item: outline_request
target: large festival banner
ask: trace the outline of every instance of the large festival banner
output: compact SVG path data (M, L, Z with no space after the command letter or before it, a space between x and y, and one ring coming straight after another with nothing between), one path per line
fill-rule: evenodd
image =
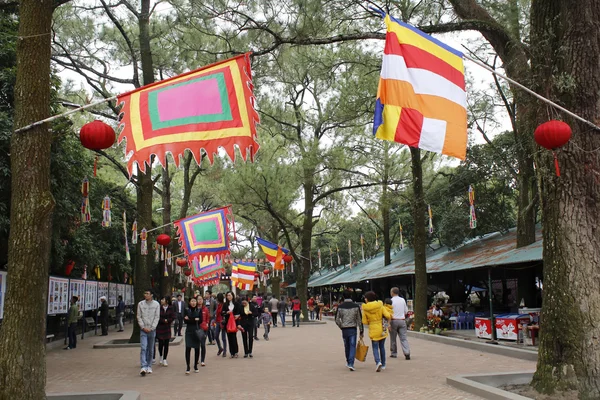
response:
M99 306L100 302L100 297L104 296L105 297L106 297L108 302L109 292L109 286L108 282L98 282L98 292L97 303Z
M83 305L85 301L84 299L85 291L85 284L86 284L85 280L79 280L71 279L69 282L69 294L68 298L70 302L71 296L77 296L79 299L77 303L80 311L83 311Z
M109 283L109 290L108 301L109 307L116 307L117 303L117 284L113 283Z
M48 315L65 314L68 312L69 304L69 279L64 278L50 277L49 280L48 303Z
M98 282L94 281L86 281L85 302L84 307L84 311L94 310L98 308L97 306L98 300Z

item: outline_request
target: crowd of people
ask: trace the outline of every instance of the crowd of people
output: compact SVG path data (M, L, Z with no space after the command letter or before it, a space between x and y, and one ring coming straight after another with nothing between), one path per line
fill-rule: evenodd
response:
M186 327L184 336L185 346L186 374L190 374L191 370L198 374L200 367L206 366L207 345L216 345L218 349L217 356L227 357L228 349L230 358L239 358L238 332L241 333L244 358L253 358L254 341L259 340L258 334L261 324L263 328L263 339L268 342L271 326L276 327L279 319L282 327L286 326L286 314L291 308L293 327L300 327L301 303L297 296L288 302L285 297L265 299L261 294L253 296L243 296L238 299L231 290L224 295L220 293L214 296L210 290L203 295L198 292L185 302L180 293L173 302L170 296L160 297L160 303L154 300L152 290L147 290L144 294L144 299L137 304L137 322L140 327L140 362L141 366L140 375L152 374L152 365L156 363L155 341L158 345L159 365L168 367L169 344L173 336L182 336L182 327ZM193 349L194 356L193 363L191 358Z

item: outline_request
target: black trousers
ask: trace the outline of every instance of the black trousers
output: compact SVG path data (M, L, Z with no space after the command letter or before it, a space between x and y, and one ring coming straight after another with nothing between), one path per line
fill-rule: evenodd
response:
M68 347L72 349L76 348L77 342L77 334L76 336L77 323L71 323L68 327Z
M102 318L101 321L101 327L102 335L108 335L108 319Z
M170 339L158 339L158 348L159 354L162 358L166 360L168 355Z
M273 326L275 326L276 328L277 324L278 313L276 310L275 312L271 312L271 314L273 322Z
M174 335L177 336L181 336L181 332L183 324L183 314L177 314L177 317L174 324Z
M233 355L237 354L239 351L238 343L237 338L237 332L232 333L228 332L227 333L227 337L229 345L230 354Z
M185 355L187 368L189 371L190 367L190 363L191 353L192 347L186 347L186 351ZM199 348L194 348L194 369L197 369L199 357Z
M253 327L251 326L244 326L244 331L242 331L242 335L244 351L245 354L251 354L253 349L253 340L254 342L253 334Z

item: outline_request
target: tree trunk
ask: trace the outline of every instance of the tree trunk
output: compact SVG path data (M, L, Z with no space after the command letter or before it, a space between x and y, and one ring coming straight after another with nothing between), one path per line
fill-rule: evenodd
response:
M46 123L25 131L13 134L11 140L11 197L10 228L8 250L8 269L10 276L5 305L5 315L0 333L0 399L45 399L46 366L45 357L45 338L52 213L55 204L50 188L50 165L52 136ZM53 0L21 0L19 10L20 18L16 53L17 63L17 74L14 92L15 98L14 127L19 128L48 117L50 109L50 38Z
M415 313L415 329L418 329L427 324L427 289L426 250L427 240L424 219L426 211L425 206L423 190L422 171L422 162L420 149L411 147L412 172L413 180L413 203L414 237L413 242L415 273L415 303L414 307Z
M304 207L303 224L301 236L301 254L303 258L298 260L297 279L296 288L301 304L305 322L308 322L309 316L307 306L307 301L308 281L311 271L311 254L314 204L313 203L314 183L313 179L314 171L307 167L304 172L304 196L305 202Z
M551 152L541 149L537 165L540 179L544 248L544 284L538 364L533 383L538 391L545 393L566 389L578 389L580 399L600 399L600 379L598 367L600 363L600 281L598 277L598 265L600 258L600 154L600 134L582 123L567 119L561 115L571 126L574 132L570 143L557 152L561 171L561 177L556 177ZM586 119L598 123L600 118L600 33L596 23L600 18L600 2L589 0L539 0L532 2L531 14L532 66L538 84L535 89ZM538 108L538 123L548 119L548 110L545 105Z
M272 294L275 298L279 299L281 290L280 291L281 278L279 277L274 277L274 275L271 279L272 290Z
M171 220L171 178L169 174L168 162L163 169L162 180L162 194L161 198L162 202L162 224L166 225L163 229L165 234L171 236L172 231ZM164 263L162 267L163 271L161 275L161 296L171 295L172 293L174 274L174 268L167 266L168 276L164 277ZM168 250L174 251L173 240L171 244L168 248ZM172 260L172 265L174 265L174 260Z
M144 228L150 229L152 225L152 199L154 191L154 185L152 179L152 161L146 165L146 173L139 172L138 177L137 198L138 226L140 230ZM149 33L149 22L150 0L141 0L141 11L139 19L139 34L141 61L144 85L146 85L154 82L154 75ZM141 246L138 240L137 253L134 275L135 281L134 289L135 299L134 303L136 304L144 298L143 293L151 287L151 279L150 277L153 266L153 258L150 244L154 242L149 233L148 238L149 255L141 256ZM130 343L138 343L140 339L140 329L138 324L134 322L132 335L130 338ZM134 307L134 312L137 312L137 307Z

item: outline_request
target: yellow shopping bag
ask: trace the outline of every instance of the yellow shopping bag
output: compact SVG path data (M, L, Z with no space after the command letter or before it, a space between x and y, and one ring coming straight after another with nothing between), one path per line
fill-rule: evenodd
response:
M369 346L365 345L362 337L358 340L355 357L356 359L357 360L361 362L365 362L367 355L369 347Z

